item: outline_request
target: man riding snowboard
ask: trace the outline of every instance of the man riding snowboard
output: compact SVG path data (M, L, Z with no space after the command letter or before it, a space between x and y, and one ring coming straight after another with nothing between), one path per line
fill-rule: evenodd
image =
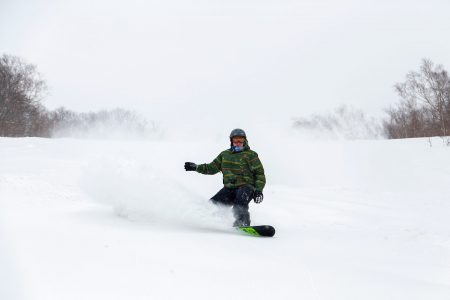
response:
M233 212L235 219L233 226L250 226L249 203L253 198L255 203L261 203L263 200L263 191L266 181L263 166L256 152L250 149L245 132L241 129L234 129L230 135L230 139L231 147L218 155L211 163L198 165L192 162L185 162L185 171L196 171L201 174L212 175L222 171L224 188L211 198L212 203L232 206Z

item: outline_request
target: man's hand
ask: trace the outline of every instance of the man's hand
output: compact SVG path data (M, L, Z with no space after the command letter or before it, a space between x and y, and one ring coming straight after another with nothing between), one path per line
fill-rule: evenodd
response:
M197 167L197 165L195 163L191 162L185 162L185 163L184 167L186 171L196 171Z
M253 195L254 201L254 202L258 204L262 202L264 197L262 191L255 191Z

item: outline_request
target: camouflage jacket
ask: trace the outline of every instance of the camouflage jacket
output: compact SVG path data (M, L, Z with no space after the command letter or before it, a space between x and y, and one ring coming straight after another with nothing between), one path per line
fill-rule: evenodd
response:
M198 165L196 171L201 174L212 175L222 171L223 177L223 183L226 188L236 188L245 185L251 185L255 190L262 191L266 182L263 166L256 152L250 149L247 141L244 142L244 150L240 152L233 152L231 148L221 152L211 163Z

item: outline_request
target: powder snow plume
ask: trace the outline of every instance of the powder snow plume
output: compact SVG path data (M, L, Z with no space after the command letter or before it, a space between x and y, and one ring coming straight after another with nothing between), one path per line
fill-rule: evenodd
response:
M111 206L117 215L134 221L145 222L150 222L157 225L181 226L189 228L224 228L233 222L227 208L212 206L205 198L198 195L158 169L148 164L135 160L128 160L111 158L89 163L89 168L84 168L81 184L83 190L96 202Z

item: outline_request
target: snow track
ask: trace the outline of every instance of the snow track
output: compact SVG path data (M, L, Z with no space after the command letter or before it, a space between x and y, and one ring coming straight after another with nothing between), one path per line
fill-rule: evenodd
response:
M222 149L217 142L201 149L188 143L136 141L104 141L67 139L0 138L0 265L0 299L291 299L450 299L450 200L450 148L435 143L431 148L425 139L394 141L311 141L289 140L282 156L272 149L256 148L265 166L268 180L262 205L250 204L253 224L273 224L277 230L275 238L265 239L239 235L229 229L232 219L229 209L210 206L207 200L221 187L221 175L209 176L184 172L183 161L210 162Z

